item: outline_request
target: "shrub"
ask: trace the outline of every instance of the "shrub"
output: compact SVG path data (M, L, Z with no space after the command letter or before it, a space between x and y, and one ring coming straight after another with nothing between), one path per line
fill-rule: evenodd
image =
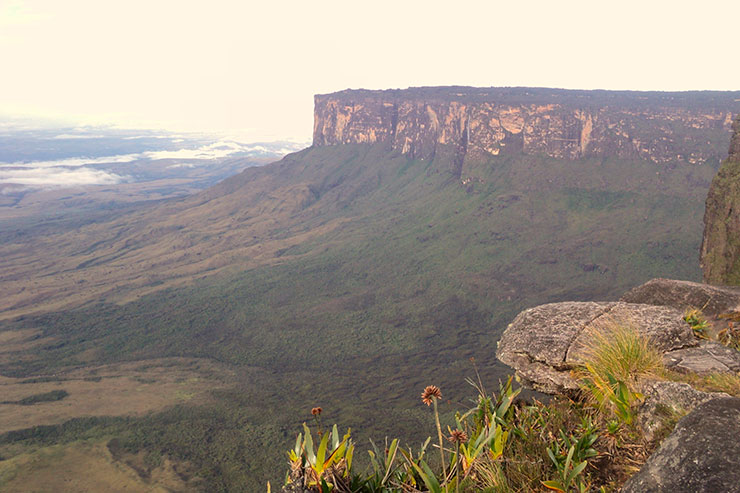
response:
M288 482L294 482L303 487L314 488L322 493L326 493L336 489L340 491L348 490L349 476L352 465L354 447L348 431L340 441L340 436L335 424L330 433L324 433L318 447L315 451L311 431L304 422L305 435L299 434L296 440L295 447L288 454L291 469L289 475Z
M34 395L19 400L15 403L22 405L33 405L37 403L58 401L64 399L69 395L67 391L63 390L56 390L48 392Z
M697 337L704 339L709 339L709 331L710 325L703 315L702 311L699 309L690 309L685 312L683 318L690 326Z

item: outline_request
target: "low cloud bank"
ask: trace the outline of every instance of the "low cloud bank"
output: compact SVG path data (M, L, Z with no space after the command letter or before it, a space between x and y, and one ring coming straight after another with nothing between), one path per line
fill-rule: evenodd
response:
M87 168L71 168L43 167L41 168L0 168L0 183L9 183L21 185L40 187L57 187L81 185L108 185L117 184L125 181L124 177L106 171Z
M28 162L0 163L0 184L13 184L37 187L57 187L83 185L117 184L127 180L119 175L99 168L106 164L118 164L144 160L197 160L206 161L234 156L279 156L302 149L306 144L280 143L280 149L277 145L261 144L249 145L230 140L221 140L193 149L188 149L153 151L93 158L78 157L55 160ZM193 163L177 163L169 167L193 167ZM64 133L61 137L68 138Z

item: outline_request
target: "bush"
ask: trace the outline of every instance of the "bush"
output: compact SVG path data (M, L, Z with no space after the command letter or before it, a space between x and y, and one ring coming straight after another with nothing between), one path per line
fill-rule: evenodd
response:
M33 405L37 403L58 401L66 398L69 394L64 390L55 390L50 392L33 395L16 401L17 404L24 405Z

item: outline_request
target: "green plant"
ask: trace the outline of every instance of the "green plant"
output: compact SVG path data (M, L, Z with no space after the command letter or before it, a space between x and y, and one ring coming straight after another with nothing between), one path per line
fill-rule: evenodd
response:
M61 400L65 398L69 395L67 391L63 390L55 390L48 392L34 395L26 397L14 402L15 404L26 405L32 405L43 402L50 402L57 401Z
M405 450L401 448L398 449L405 461L403 464L404 468L403 472L399 476L398 486L401 486L409 491L414 491L413 489L420 485L420 481L425 482L422 475L419 474L419 470L425 470L422 466L427 447L431 440L429 436L422 445L419 453L417 457L414 457L412 449Z
M306 435L299 433L293 450L289 451L288 455L291 467L286 483L296 482L301 486L318 488L321 493L327 493L334 490L347 491L348 478L352 465L354 449L349 430L340 441L339 433L335 424L331 432L322 436L318 448L314 451L314 445L310 430L304 422L303 427Z
M392 491L391 487L391 483L394 479L399 484L404 482L403 474L399 474L400 466L394 464L399 451L399 441L397 438L392 440L389 446L387 444L385 452L381 453L375 443L371 441L373 450L368 450L373 470L373 474L366 479L364 486L366 491L381 493Z
M474 439L460 445L460 453L462 460L462 469L463 477L467 477L468 475L475 466L478 459L484 451L488 452L488 460L495 461L502 456L508 437L509 432L503 431L501 425L495 425L491 424L489 428L485 429Z
M632 327L616 324L612 324L604 330L595 332L591 341L585 352L586 356L581 366L574 374L581 387L594 402L601 411L609 409L624 423L631 425L634 418L633 406L643 398L638 383L641 378L656 374L663 370L661 354L651 345L649 340Z
M447 493L451 491L451 484L444 482L440 483L436 476L429 466L425 461L422 460L418 463L413 463L411 464L416 470L430 493Z
M582 418L578 437L566 435L563 429L559 430L560 439L555 441L547 450L548 456L556 468L558 476L555 480L543 481L543 485L552 490L568 492L572 489L579 491L586 491L587 489L580 476L586 467L589 459L598 455L593 446L599 437L591 420L587 418Z
M685 312L683 318L690 326L697 337L704 339L709 339L709 330L710 326L708 321L705 318L701 310L696 308L694 309L690 309Z
M622 425L620 421L615 419L611 419L606 422L606 430L608 434L613 436L617 436L621 429Z
M483 451L487 451L490 460L495 461L502 455L510 432L504 430L502 426L511 427L510 419L512 412L511 405L522 390L512 388L512 377L510 376L505 383L499 383L499 393L488 396L479 379L477 383L470 379L466 379L478 392L477 405L462 415L456 416L458 429L464 429L470 438L466 443L460 444L459 450L462 460L462 469L463 477L467 477L475 465L476 461L481 455Z
M551 448L547 448L548 455L558 471L558 478L553 480L542 481L542 483L547 489L565 493L572 491L572 488L579 492L587 492L587 488L582 482L578 480L578 476L583 472L587 465L587 461L573 463L573 456L575 451L575 447L571 446L564 461L560 461L554 454Z
M581 379L580 383L583 389L587 390L592 398L597 402L600 409L611 408L618 418L628 425L632 425L634 418L634 414L633 407L635 403L643 398L642 394L631 390L625 382L616 378L607 369L603 376L597 372L591 364L587 363L584 366L586 373Z

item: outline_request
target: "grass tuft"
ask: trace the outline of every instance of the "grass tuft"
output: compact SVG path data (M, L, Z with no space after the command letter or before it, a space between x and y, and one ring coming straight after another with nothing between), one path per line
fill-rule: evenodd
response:
M638 390L636 383L643 378L656 375L663 369L662 354L654 348L649 340L633 327L615 323L602 330L594 331L594 336L587 348L585 363L599 376L606 380L609 375L626 384L630 390L634 392Z

